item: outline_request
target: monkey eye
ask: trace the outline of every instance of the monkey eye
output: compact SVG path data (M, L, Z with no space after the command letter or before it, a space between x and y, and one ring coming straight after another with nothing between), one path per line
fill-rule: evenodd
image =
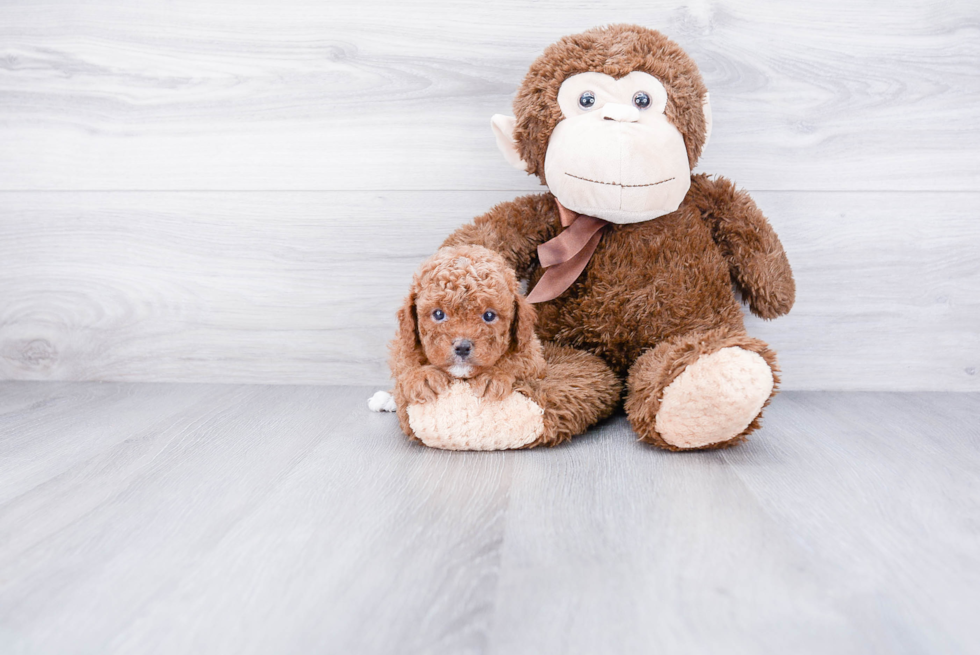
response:
M483 320L487 323L491 323L497 318L497 314L492 310L487 310L482 316Z
M439 309L435 309L431 315L435 322L442 322L446 319L446 315L443 310Z
M579 102L580 107L587 110L592 108L595 104L595 94L591 91L586 91L581 94L578 102Z
M646 92L640 91L633 96L633 103L637 108L641 109L646 109L650 106L651 102L650 96Z

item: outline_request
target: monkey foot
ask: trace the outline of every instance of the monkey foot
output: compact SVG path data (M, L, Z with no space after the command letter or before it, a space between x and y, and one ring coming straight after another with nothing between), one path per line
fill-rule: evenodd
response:
M727 441L741 434L760 413L764 404L773 391L774 381L770 367L759 354L737 347L727 347L701 357L690 365L665 388L654 427L664 441L678 449L693 449L707 447Z

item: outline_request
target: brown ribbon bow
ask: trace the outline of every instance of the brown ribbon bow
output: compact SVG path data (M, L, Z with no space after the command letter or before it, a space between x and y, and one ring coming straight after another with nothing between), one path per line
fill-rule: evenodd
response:
M601 238L604 227L610 223L603 219L574 212L566 208L556 199L562 226L566 228L556 237L538 246L537 250L540 264L547 269L533 289L527 296L527 300L532 303L544 302L558 297L575 281L587 265Z

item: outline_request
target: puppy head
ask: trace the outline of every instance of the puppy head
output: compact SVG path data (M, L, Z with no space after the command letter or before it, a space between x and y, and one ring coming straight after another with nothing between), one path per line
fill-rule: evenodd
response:
M477 245L442 249L424 263L414 278L411 291L399 313L399 340L404 344L409 344L418 363L436 365L458 378L471 378L492 366L509 351L521 351L529 347L534 337L534 309L518 292L518 284L513 271L498 254Z

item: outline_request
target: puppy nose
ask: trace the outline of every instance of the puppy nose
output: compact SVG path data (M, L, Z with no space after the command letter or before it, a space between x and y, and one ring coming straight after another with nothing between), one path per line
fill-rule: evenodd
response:
M461 339L454 343L454 351L455 355L461 358L467 358L471 354L473 345L471 341L467 339Z

